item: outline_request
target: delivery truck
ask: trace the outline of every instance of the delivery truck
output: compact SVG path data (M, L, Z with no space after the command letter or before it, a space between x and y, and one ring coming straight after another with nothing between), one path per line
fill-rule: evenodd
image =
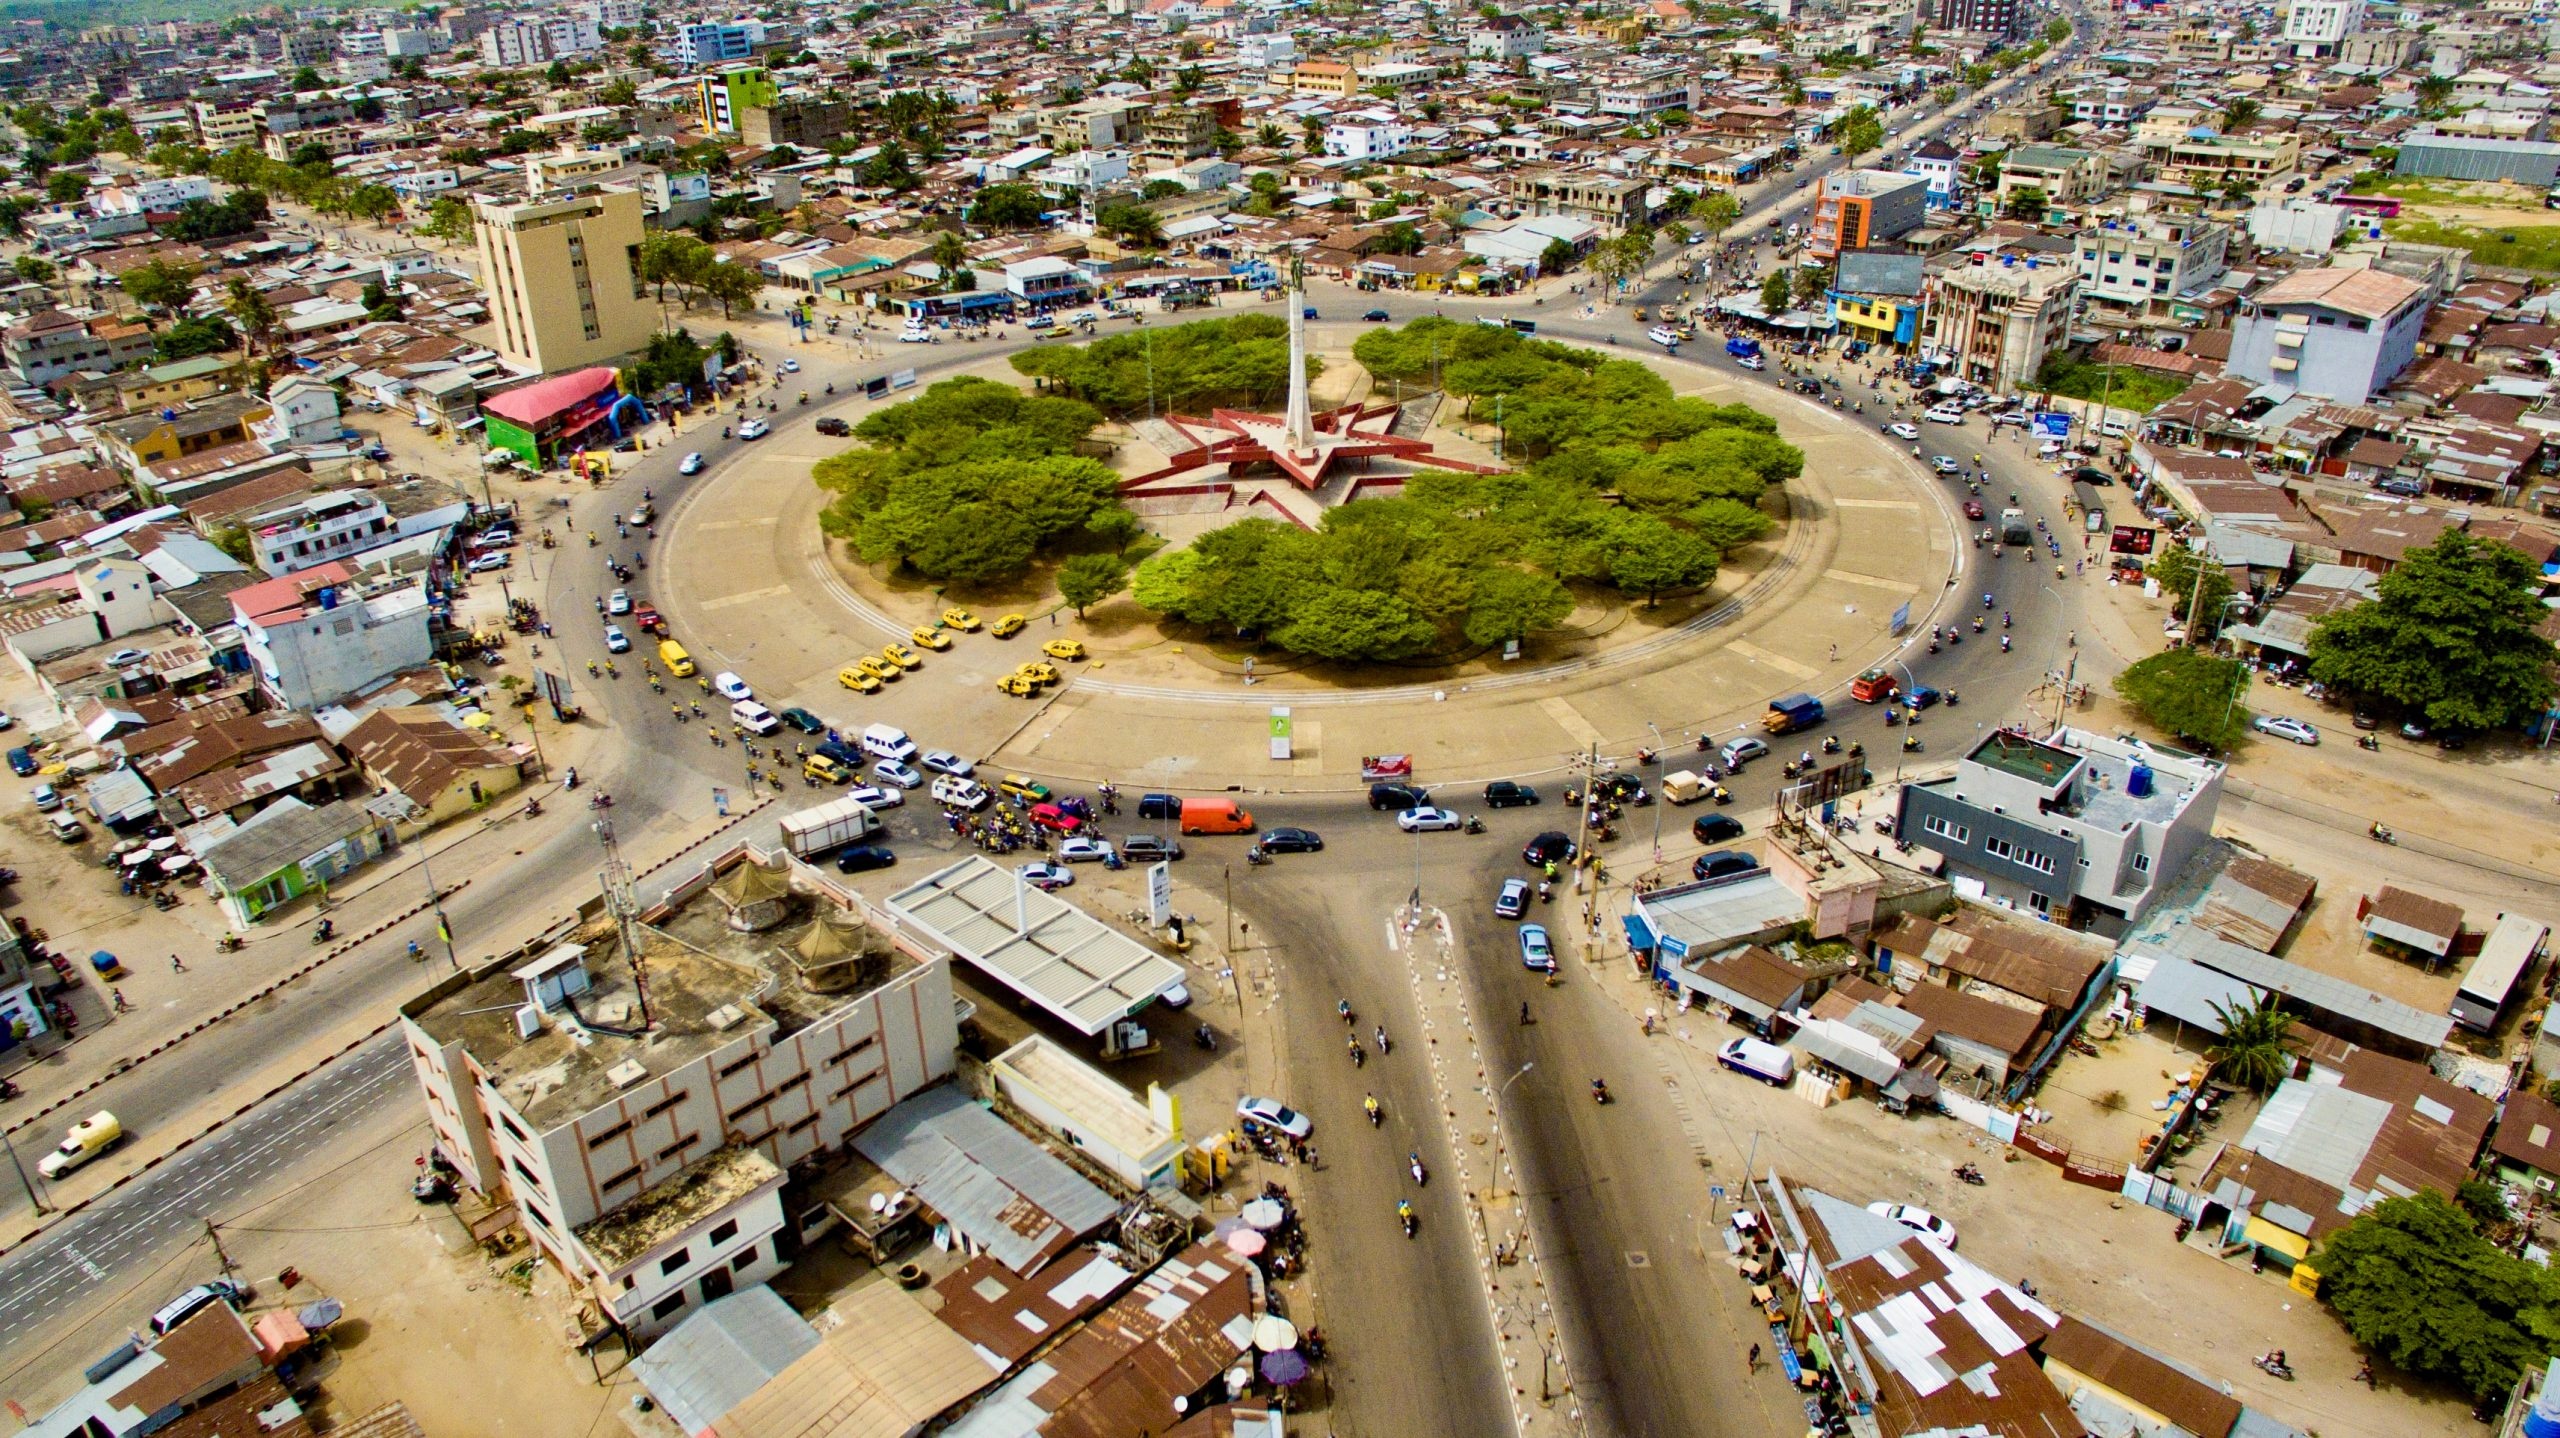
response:
M122 1140L125 1132L115 1114L103 1110L74 1124L63 1143L39 1161L38 1168L42 1177L49 1180L58 1180L84 1166Z
M2007 508L2002 511L2000 519L2001 541L2004 545L2017 545L2032 546L2034 542L2032 522L2021 508Z
M1682 770L1666 774L1661 781L1662 796L1673 805L1685 805L1707 797L1711 790L1710 784L1699 775L1691 771Z
M1728 338L1724 351L1730 356L1738 359L1761 356L1762 348L1760 343L1757 339L1745 336L1735 336Z
M1763 721L1765 731L1771 734L1786 734L1810 728L1821 723L1825 716L1825 708L1819 700L1808 694L1796 693L1771 700Z
M788 814L780 822L786 847L795 856L805 860L829 852L878 832L881 826L875 812L854 798L844 798Z

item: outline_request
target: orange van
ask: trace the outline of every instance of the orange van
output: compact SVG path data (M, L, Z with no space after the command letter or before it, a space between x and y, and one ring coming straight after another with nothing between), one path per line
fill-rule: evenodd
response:
M1251 833L1257 828L1254 816L1230 798L1187 798L1183 801L1179 828L1182 833L1188 835Z

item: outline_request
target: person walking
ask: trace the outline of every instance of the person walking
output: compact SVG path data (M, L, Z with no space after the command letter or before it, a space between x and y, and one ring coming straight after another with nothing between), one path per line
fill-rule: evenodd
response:
M187 970L180 956L172 954L170 958L173 973L184 974Z
M1750 1346L1746 1361L1746 1371L1755 1374L1760 1364L1762 1350L1760 1345L1756 1343Z

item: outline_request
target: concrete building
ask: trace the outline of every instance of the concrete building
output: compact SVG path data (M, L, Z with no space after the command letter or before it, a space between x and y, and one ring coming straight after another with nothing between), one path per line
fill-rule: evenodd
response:
M2414 359L2425 322L2430 290L2419 282L2379 269L2326 268L2294 272L2244 300L2234 328L2227 373L2263 384L2275 384L2349 405L2362 405L2385 389Z
M1359 72L1353 65L1337 61L1308 60L1299 62L1290 73L1289 88L1292 93L1345 97L1355 94L1360 87L1361 79Z
M667 53L672 61L682 68L696 69L723 62L749 58L765 39L765 27L760 23L743 21L730 23L690 23L677 28Z
M1883 346L1907 347L1919 338L1926 282L1924 258L1919 255L1851 252L1840 255L1829 297L1832 318L1849 338Z
M495 349L512 364L537 373L609 362L644 346L657 324L637 268L643 230L642 203L636 191L608 189L560 200L520 203L474 201L481 278L496 331Z
M1670 111L1695 109L1697 88L1687 74L1669 74L1604 86L1598 92L1597 109L1603 114L1638 120Z
M2476 181L2511 180L2545 190L2560 182L2560 143L2521 139L2484 139L2453 136L2434 129L2423 129L2404 136L2393 168L2396 175Z
M1959 761L1954 777L1907 784L1897 818L1897 834L1940 855L1960 891L2112 936L2132 926L2210 837L2225 771L2220 763L2066 727L2043 741L2009 729L1989 734Z
M183 175L169 178L128 178L116 185L94 191L88 203L102 216L139 215L174 212L189 201L210 201L215 197L210 181L200 176Z
M402 1008L402 1026L438 1148L475 1192L512 1201L534 1246L617 1323L644 1337L664 1331L692 1309L773 1274L800 1235L780 1203L784 1170L842 1145L902 1100L951 1076L958 1037L948 957L913 945L852 897L784 862L741 847L646 895L628 927L594 914L564 942L447 979Z
M342 744L367 777L388 796L396 794L408 803L399 823L405 832L418 833L445 821L482 810L497 799L522 787L525 761L493 738L457 724L436 706L411 706L377 709L343 737Z
M229 597L252 669L261 685L280 706L307 711L346 696L385 676L428 664L435 656L423 583L395 578L368 588L358 585L345 562L333 562L236 590Z
M2327 58L2337 55L2345 40L2359 28L2364 14L2364 0L2290 0L2281 37L2298 59Z
M1506 179L1506 193L1524 214L1534 216L1560 215L1588 220L1612 232L1621 232L1644 218L1648 182L1581 170L1540 169L1513 172Z
M373 548L398 536L387 508L368 490L348 490L319 494L254 514L245 520L258 567L269 575L287 575Z
M1936 0L1933 23L1936 29L1989 35L2004 40L2017 38L2026 31L2026 7L2022 0Z
M1505 63L1538 55L1544 52L1546 36L1541 27L1522 16L1499 14L1486 20L1468 34L1467 51L1470 58Z
M1391 118L1362 116L1327 126L1323 138L1324 152L1328 155L1361 160L1385 159L1400 154L1412 143L1412 128Z
M2092 152L2061 146L2029 145L2020 147L2002 160L1996 201L2005 210L2012 195L2024 187L2042 191L2048 206L2074 206L2096 198L2106 188L2107 170L2104 160Z
M153 353L152 338L146 326L105 317L83 320L54 309L43 309L0 332L0 359L11 374L29 385L42 386L81 370L114 370L148 359Z
M218 153L244 145L254 145L260 136L260 119L252 101L246 99L228 100L197 100L192 103L191 111L199 145L206 149Z
M2159 316L2179 297L2197 294L2218 282L2225 273L2230 230L2221 224L2194 218L2108 218L2077 236L2082 296L2097 310L2112 311L2131 319Z
M1173 103L1150 106L1141 120L1139 151L1145 159L1181 162L1216 155L1220 128L1217 113L1206 105Z
M2247 225L2252 244L2263 250L2290 250L2317 256L2328 254L2351 223L2349 212L2338 206L2297 197L2277 203L2260 204L2252 209Z
M1096 97L1040 112L1036 130L1043 145L1056 154L1069 154L1082 150L1134 148L1141 143L1149 108L1145 103L1111 97Z
M2145 156L2160 166L2164 177L2204 190L2217 192L2235 180L2255 186L2288 175L2299 167L2301 141L2298 134L2290 132L2258 138L2236 138L2201 132L2171 137L2142 139Z
M1961 154L1956 149L1940 139L1933 137L1919 144L1905 165L1902 173L1920 178L1926 186L1926 203L1931 208L1944 208L1954 205L1960 197Z
M516 68L539 65L601 48L602 42L596 23L588 18L564 15L516 17L496 23L478 36L478 44L483 62L493 67Z
M1822 260L1885 243L1920 227L1926 218L1928 182L1920 177L1890 171L1861 169L1827 174L1817 182L1807 245L1808 253Z
M1948 355L1958 377L2007 393L2029 388L2048 354L2064 343L2078 288L2077 268L2059 260L1977 255L1972 263L1944 271L1933 278L1926 342Z

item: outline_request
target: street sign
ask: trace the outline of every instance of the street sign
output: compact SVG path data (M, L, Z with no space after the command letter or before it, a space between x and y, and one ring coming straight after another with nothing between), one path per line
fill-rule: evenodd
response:
M1686 957L1689 951L1689 946L1685 940L1669 935L1657 935L1657 950L1661 957L1675 962Z
M1293 724L1290 707L1274 706L1270 709L1269 724L1270 757L1277 762L1293 758Z
M1892 633L1899 635L1907 631L1911 623L1911 604L1907 600L1894 610L1890 619L1890 628Z
M1150 866L1147 874L1150 923L1157 928L1167 927L1171 919L1171 886L1169 861L1158 861Z
M889 377L889 386L894 389L902 389L914 386L917 382L917 373L912 367L893 372Z

